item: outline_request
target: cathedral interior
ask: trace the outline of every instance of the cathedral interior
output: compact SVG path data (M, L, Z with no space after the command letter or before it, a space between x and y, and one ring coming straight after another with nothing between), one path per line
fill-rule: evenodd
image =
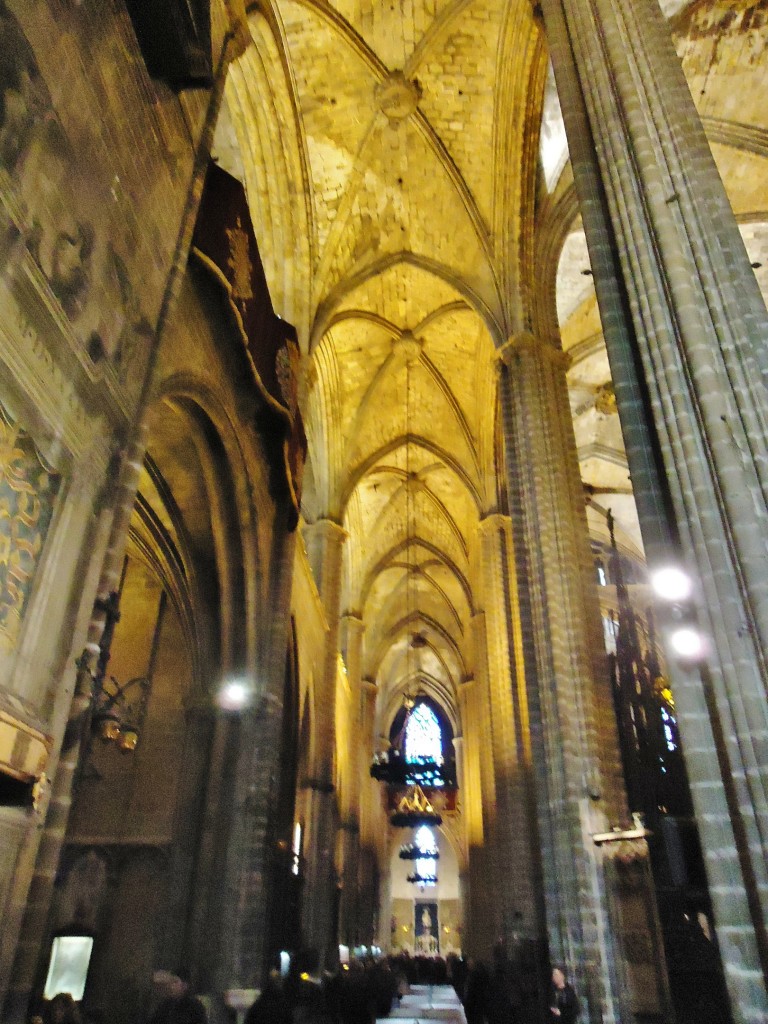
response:
M587 1022L754 1024L768 1020L768 26L768 0L59 0L0 0L0 1019L21 1024L66 971L80 979L79 999L117 1024L145 1021L164 971L185 962L215 1021L228 1021L233 991L257 989L279 959L313 947L329 972L348 956L401 954L489 959L500 947L525 978L533 1007L544 1008L550 964L567 964Z

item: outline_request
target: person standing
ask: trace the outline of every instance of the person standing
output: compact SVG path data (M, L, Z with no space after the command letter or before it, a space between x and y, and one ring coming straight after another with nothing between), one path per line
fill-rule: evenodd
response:
M554 967L552 973L552 996L550 1004L550 1018L553 1024L575 1024L579 1014L579 1003L574 988L568 983L564 970L560 967Z
M158 1006L150 1020L150 1024L208 1024L206 1011L200 1000L190 994L190 974L187 968L180 967L171 972L168 995Z
M490 978L488 970L483 962L470 960L462 1000L468 1024L486 1024L490 984Z
M82 1024L82 1018L77 1004L70 993L59 993L45 1006L42 1017L43 1024Z

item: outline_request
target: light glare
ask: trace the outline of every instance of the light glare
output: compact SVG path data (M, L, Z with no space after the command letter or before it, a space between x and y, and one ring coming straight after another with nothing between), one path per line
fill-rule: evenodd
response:
M247 687L242 681L233 680L224 684L219 693L219 704L222 709L228 711L240 711L245 707L248 701L249 691Z
M670 644L675 653L679 656L685 658L697 658L703 654L704 646L702 638L697 630L687 627L681 627L673 632L670 636Z
M656 594L663 599L671 601L679 601L687 599L693 590L691 580L687 573L675 566L669 566L654 571L651 576L651 584Z

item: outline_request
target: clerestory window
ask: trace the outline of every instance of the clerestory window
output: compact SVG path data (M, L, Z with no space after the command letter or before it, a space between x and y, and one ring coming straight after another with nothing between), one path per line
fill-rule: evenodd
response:
M443 759L442 754L442 732L436 713L424 702L416 704L407 720L405 739L405 753L406 761L412 763L425 760L432 760L441 765Z

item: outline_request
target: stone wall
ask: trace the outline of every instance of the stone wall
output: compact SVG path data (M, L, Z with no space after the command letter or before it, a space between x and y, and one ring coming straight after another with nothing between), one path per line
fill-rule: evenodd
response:
M0 4L0 33L4 41L0 72L0 395L4 442L2 473L12 513L0 526L11 572L3 568L0 622L0 706L14 729L41 741L46 749L32 773L53 778L74 686L75 659L83 647L110 528L116 474L138 413L173 299L177 269L183 265L220 91L217 86L176 92L147 73L126 8L120 1L9 0ZM4 922L0 960L0 1000L13 963L50 788L44 786L38 806L0 807L0 911ZM224 66L230 22L223 3L212 4L212 59L214 72ZM20 439L27 439L27 461L20 460Z

